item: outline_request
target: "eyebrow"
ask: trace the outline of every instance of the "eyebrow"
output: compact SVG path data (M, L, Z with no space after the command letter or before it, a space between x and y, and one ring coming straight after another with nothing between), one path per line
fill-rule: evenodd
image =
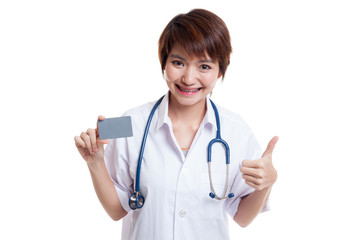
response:
M177 58L183 61L185 61L187 60L183 57L176 54L171 54L170 57L173 58ZM200 62L198 63L216 63L211 59L202 59L198 61Z
M173 58L177 58L181 60L186 61L186 59L180 56L175 54L171 54L170 57Z
M211 59L204 59L202 60L198 61L201 63L216 63Z

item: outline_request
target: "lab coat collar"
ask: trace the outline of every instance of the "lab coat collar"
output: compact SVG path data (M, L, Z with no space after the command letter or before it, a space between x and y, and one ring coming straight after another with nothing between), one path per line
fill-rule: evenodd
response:
M169 90L168 92L164 97L158 108L159 108L159 114L158 121L156 126L156 130L157 130L161 127L166 123L169 126L171 126L171 121L169 117L168 116L168 112L169 94Z
M206 104L207 108L207 110L203 120L203 123L205 126L208 125L212 126L217 130L216 120L215 113L210 101L209 96L207 96Z
M166 95L164 97L162 101L159 106L159 115L156 127L156 131L160 128L165 124L167 124L170 128L172 125L171 120L168 116L168 111L169 99L170 91L168 91ZM203 126L209 125L214 126L216 130L217 129L216 122L215 114L210 102L209 97L207 97L206 102L206 104L207 110L202 122Z

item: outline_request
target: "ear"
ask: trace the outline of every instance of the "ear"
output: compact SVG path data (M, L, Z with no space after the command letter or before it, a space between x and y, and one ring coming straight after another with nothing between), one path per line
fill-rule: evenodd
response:
M166 70L163 70L162 75L163 78L166 82L167 80Z

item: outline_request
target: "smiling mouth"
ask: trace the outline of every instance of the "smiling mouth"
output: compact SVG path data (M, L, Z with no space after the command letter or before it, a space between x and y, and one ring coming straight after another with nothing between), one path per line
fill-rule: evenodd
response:
M203 88L199 88L189 89L183 88L178 85L176 85L178 89L182 92L187 93L195 93L201 90Z

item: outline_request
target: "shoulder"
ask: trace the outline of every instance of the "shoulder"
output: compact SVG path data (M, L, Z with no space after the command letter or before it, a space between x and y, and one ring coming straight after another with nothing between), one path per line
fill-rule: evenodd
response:
M232 111L226 108L221 106L217 106L220 118L221 124L222 125L226 126L227 129L231 129L235 131L238 130L242 131L243 133L246 132L250 133L251 131L250 127L249 126L245 121L239 114Z
M122 116L130 116L131 118L133 137L121 138L111 139L110 143L107 145L106 152L110 152L116 149L123 149L118 152L124 153L127 152L122 148L128 148L130 143L136 147L140 140L141 142L141 138L133 136L140 136L142 135L150 112L154 104L154 102L147 102L147 103L131 108L123 113ZM136 144L133 143L135 142Z
M252 130L242 117L238 114L231 111L223 107L219 106L218 108L220 119L221 127L221 131L223 138L227 140L229 144L237 147L232 149L243 157L240 159L258 159L261 155L261 148L255 136L252 131Z
M146 116L147 113L151 113L150 112L154 104L154 102L148 102L139 106L137 106L126 111L123 115L124 116L132 116L137 118L138 117Z
M152 102L148 102L139 106L137 106L128 110L125 112L124 112L123 116L130 116L132 120L133 128L136 126L141 125L141 126L145 124L148 119L150 113L155 103L154 101Z

